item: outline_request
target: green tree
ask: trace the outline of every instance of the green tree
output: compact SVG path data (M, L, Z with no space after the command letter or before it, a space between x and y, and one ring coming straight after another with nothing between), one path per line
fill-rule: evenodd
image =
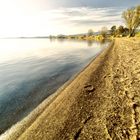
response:
M117 33L119 36L123 36L124 32L124 27L121 25L120 25L117 30Z
M102 27L101 31L101 35L105 38L107 37L107 33L108 31L107 27Z
M111 27L110 32L112 36L116 36L116 29L117 29L115 25Z
M124 18L127 28L128 26L129 31L129 35L130 37L135 35L135 31L140 25L140 6L138 6L127 10L123 12L122 17Z
M118 28L120 34L122 34L124 32L124 28L121 24Z
M92 36L94 32L93 31L92 29L89 29L87 35L88 36Z
M128 36L129 34L129 30L126 26L124 29L124 36Z

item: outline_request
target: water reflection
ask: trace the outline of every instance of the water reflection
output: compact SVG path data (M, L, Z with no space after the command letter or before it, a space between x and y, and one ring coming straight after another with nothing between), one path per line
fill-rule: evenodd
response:
M4 40L0 40L0 101L0 133L4 132L8 128L24 117L46 98L54 92L74 75L82 69L99 53L106 47L108 46L108 42L103 44L95 42L90 42L90 46L89 48L87 42L73 41L63 40L63 41L44 39L6 39Z
M49 37L50 42L55 42L56 40L61 43L67 41L65 42L69 41L78 42L83 42L88 44L86 45L90 47L94 45L93 44L97 43L97 45L98 43L100 47L100 44L103 44L111 42L111 40L107 39L103 39L99 41L93 40L85 40L71 39L70 40L63 38L61 38Z

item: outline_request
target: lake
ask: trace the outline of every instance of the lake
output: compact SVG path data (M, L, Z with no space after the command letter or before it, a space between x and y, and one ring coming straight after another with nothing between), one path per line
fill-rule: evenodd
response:
M26 116L45 99L53 93L59 88L66 82L79 72L87 65L103 50L109 45L109 42L102 43L94 42L79 41L61 40L55 40L43 39L0 39L0 133L2 133L7 129L17 122L22 119Z

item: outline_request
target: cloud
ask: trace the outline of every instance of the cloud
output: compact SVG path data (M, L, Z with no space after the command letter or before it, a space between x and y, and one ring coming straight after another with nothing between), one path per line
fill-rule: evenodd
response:
M83 26L87 27L89 25L93 25L95 29L98 25L103 26L117 24L121 24L122 22L121 15L124 8L113 7L107 8L96 8L82 7L78 7L76 8L61 8L56 10L52 10L47 14L51 14L47 17L50 17L50 20L55 23L55 22L58 23L62 24L66 23L70 25L71 24L79 26Z
M42 11L38 13L34 14L22 15L14 14L16 15L10 15L5 18L4 16L0 17L1 19L0 27L1 33L0 31L0 36L44 36L52 34L54 35L59 34L70 34L83 33L87 32L88 29L91 28L95 31L100 31L101 27L106 26L109 28L113 25L118 25L122 24L121 14L125 9L126 8L111 7L105 8L101 8L81 7L76 7L72 8L61 8L49 10Z
M60 7L81 7L85 6L97 8L100 7L121 7L119 6L128 7L126 8L130 7L140 4L140 1L138 0L47 0L51 2L47 2L50 3L51 7L57 8ZM39 0L41 1L43 0Z

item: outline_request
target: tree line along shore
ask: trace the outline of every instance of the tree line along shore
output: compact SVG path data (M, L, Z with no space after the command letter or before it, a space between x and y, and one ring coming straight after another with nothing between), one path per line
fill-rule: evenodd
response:
M139 30L140 24L140 5L137 6L129 9L128 9L122 13L122 18L125 23L126 26L125 27L121 25L117 27L118 26L114 25L109 29L106 27L102 27L100 31L99 32L95 32L91 29L90 28L86 34L72 35L67 35L49 36L50 39L65 39L82 40L86 40L93 41L91 40L101 41L107 39L113 39L117 37L140 37L140 28Z

